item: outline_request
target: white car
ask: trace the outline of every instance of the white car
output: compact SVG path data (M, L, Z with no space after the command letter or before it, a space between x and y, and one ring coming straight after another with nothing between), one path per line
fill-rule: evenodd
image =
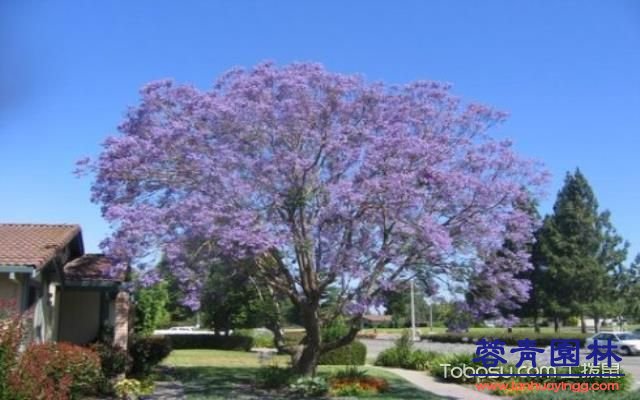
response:
M621 354L628 355L636 354L640 353L640 336L631 332L602 332L590 337L585 340L585 346L588 346L594 343L594 340L598 340L598 345L606 344L607 340L611 338L611 343L617 347L616 351Z

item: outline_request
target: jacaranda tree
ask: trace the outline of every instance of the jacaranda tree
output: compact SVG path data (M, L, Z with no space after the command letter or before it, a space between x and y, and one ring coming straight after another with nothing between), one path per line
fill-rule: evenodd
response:
M124 262L149 259L154 252L162 251L188 294L184 302L197 309L205 273L213 258L251 260L253 273L266 285L264 292L291 301L299 311L307 337L296 347L286 347L276 323L273 327L278 347L294 355L294 367L299 373L313 373L319 355L351 341L359 330L361 317L378 299L381 292L425 269L431 276L464 286L473 269L484 272L489 259L498 273L491 277L497 296L526 298L527 283L513 277L528 266L528 258L518 245L529 241L534 224L529 215L513 206L536 196L545 177L538 164L516 156L509 142L489 138L487 130L504 119L506 114L478 104L466 104L451 94L449 85L422 81L398 87L366 82L360 77L330 73L317 64L302 63L279 67L267 62L248 70L236 69L224 74L209 91L167 81L154 82L142 88L140 105L129 110L118 134L108 138L98 159L87 163L96 176L92 195L115 230L103 249ZM343 337L324 343L321 328L347 315L350 329ZM322 298L331 287L339 293L330 312L321 307ZM493 256L507 239L515 250L497 259ZM485 302L492 307L500 302Z

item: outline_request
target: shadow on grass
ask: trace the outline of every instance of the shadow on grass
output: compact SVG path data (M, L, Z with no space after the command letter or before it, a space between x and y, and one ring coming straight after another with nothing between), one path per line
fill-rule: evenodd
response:
M237 399L244 400L269 400L294 398L283 393L266 391L255 387L255 378L258 368L241 367L237 368L229 367L175 367L172 375L183 383L185 393L189 400ZM384 378L388 380L391 387L389 391L372 396L360 397L358 399L393 400L439 400L452 399L448 397L442 397L419 389L395 375L384 374ZM321 371L320 375L326 376L328 374ZM372 375L380 375L373 372Z

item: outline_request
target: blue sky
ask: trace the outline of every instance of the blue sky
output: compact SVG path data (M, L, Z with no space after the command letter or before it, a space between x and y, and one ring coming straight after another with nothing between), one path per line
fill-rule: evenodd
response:
M640 1L548 1L349 1L189 1L78 1L71 3L27 1L0 4L0 222L65 222L82 224L87 250L93 251L109 231L96 206L89 202L89 179L76 179L72 173L76 159L99 152L99 143L116 129L127 106L137 104L137 89L150 80L168 77L206 89L220 73L234 66L249 66L267 58L281 64L293 61L317 61L336 72L359 73L370 79L400 84L421 78L451 82L457 95L489 104L511 113L510 120L495 133L513 138L520 153L544 161L554 177L541 211L548 212L566 172L579 166L592 184L602 207L612 210L614 224L631 243L633 255L640 250Z

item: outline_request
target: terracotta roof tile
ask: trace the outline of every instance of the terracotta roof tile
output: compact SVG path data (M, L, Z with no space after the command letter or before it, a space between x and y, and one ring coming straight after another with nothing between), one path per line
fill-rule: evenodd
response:
M110 269L114 264L109 258L102 254L86 254L67 263L64 267L65 280L98 280L119 281L123 281L124 276L124 272L116 275L115 276L110 274Z
M59 224L0 224L0 265L21 265L32 266L36 268L41 268L53 258L58 250L69 244L73 238L80 233L80 227L77 225Z

